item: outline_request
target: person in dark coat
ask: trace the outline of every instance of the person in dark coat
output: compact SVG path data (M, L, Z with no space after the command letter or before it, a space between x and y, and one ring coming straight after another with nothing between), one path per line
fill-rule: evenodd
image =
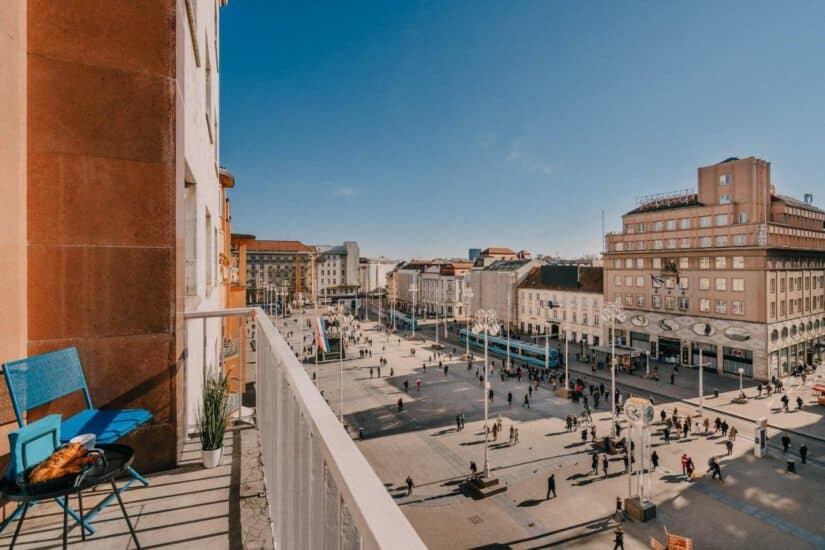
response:
M614 532L614 550L618 550L619 549L624 550L623 541L623 531L621 526L617 526Z
M791 443L789 436L785 433L784 432L781 438L781 442L783 447L783 453L787 453Z
M412 490L414 487L414 483L411 477L411 476L408 475L406 479L407 493L408 497L410 494L411 496Z
M650 458L652 466L652 469L655 470L658 468L659 461L659 457L656 451L654 450L651 455Z
M547 492L546 499L550 499L551 492L554 498L557 496L556 494L555 475L551 474L547 480Z
M806 443L805 444L804 440L799 449L799 452L801 459L802 464L806 464L806 459L808 451L808 449Z

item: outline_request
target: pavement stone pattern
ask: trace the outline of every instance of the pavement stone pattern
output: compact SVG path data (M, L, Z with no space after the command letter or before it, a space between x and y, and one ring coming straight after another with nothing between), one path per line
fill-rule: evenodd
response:
M467 371L462 346L453 340L446 347L457 349L446 375L427 360L434 353L432 328L422 330L426 338L416 342L378 332L374 322L359 321L362 334L372 339L372 358L348 360L343 363L345 424L357 440L359 427L365 428L365 438L356 442L429 548L537 548L547 546L612 548L614 499L628 495L628 478L620 456L611 457L608 477L591 473L592 443L581 441L579 431L568 433L563 419L569 414L581 412L581 406L555 396L545 383L534 393L530 409L521 406L527 383L490 376L494 394L489 418L503 417L504 438L490 444L491 472L509 486L506 493L478 502L463 494L460 483L468 476L470 459L483 468L483 391L474 367ZM734 418L729 421L739 429L732 456L727 456L720 435L691 434L665 445L655 425L651 443L660 456L660 469L651 475L653 500L657 503L658 519L649 523L625 522L625 548L648 548L651 535L663 542L665 525L670 532L694 537L697 548L740 548L757 547L790 549L819 547L825 530L821 512L825 499L825 469L815 463L797 464L797 474L786 472L784 461L774 458L756 459L752 454L752 430ZM336 414L341 406L338 362L307 366ZM678 399L691 397L688 376L683 376L673 393L662 381L656 391L657 416L661 406L670 413L675 405L683 416L691 407ZM682 474L679 459L683 451L692 457L701 475L711 455L719 458L725 482L700 477L689 482ZM781 413L794 428L822 431L822 413L812 407L801 414ZM593 414L599 437L609 432L610 416L604 404ZM645 383L655 384L638 376L620 375L618 385L629 390L631 382L642 387L633 392L644 396ZM738 394L738 380L707 378L704 385L709 393L716 384ZM545 500L546 478L554 472L558 497ZM519 444L513 445L506 441L510 424L519 429ZM465 412L465 429L456 432L455 414ZM382 353L389 362L378 379L377 364ZM408 497L404 481L409 474L417 484ZM509 390L514 396L512 407L504 399ZM765 403L749 403L740 407L764 407ZM399 412L395 402L402 397L404 409ZM581 373L589 377L589 366L581 365ZM416 390L415 380L422 379L421 391Z

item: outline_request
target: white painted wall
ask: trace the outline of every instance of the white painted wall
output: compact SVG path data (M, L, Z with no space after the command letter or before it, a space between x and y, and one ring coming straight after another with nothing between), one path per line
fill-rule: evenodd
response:
M221 309L223 302L218 259L224 236L220 225L222 214L221 188L218 175L219 159L219 0L178 0L178 14L186 18L183 50L184 60L184 148L186 188L185 242L189 285L185 303L187 311L203 311ZM186 426L194 426L201 399L203 362L206 361L207 369L216 369L221 363L221 323L219 319L209 319L206 324L206 340L201 320L187 322ZM194 25L190 24L189 11L190 5Z

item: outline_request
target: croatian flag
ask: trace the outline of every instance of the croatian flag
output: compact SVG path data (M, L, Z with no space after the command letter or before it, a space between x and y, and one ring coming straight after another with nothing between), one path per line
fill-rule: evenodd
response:
M658 274L650 273L651 279L654 284L659 286L663 285L665 281L664 280L661 276L657 275Z
M319 351L323 353L329 352L330 348L325 323L325 321L319 316L314 319L314 326L316 341Z

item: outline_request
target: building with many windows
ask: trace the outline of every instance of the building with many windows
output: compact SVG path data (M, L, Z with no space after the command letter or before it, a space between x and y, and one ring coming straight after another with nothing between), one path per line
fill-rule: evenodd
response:
M458 262L452 261L447 263L430 265L419 277L419 301L424 315L442 317L459 317L464 315L464 307L463 300L465 284L464 274L473 267L473 262Z
M503 323L515 328L518 319L516 314L518 301L517 289L519 284L525 279L532 269L543 264L536 260L514 260L499 260L483 267L477 266L465 273L465 282L472 290L471 313L483 309L496 311L499 320Z
M315 272L316 248L298 241L257 240L254 235L232 234L233 256L245 251L245 266L247 304L273 303L280 304L302 303L311 302L315 296Z
M811 194L800 200L779 194L771 182L769 162L752 157L744 159L731 158L717 164L698 169L698 190L657 195L641 199L637 207L623 216L623 231L605 235L605 300L620 301L628 313L624 322L617 326L617 337L635 347L650 350L652 358L665 358L683 365L698 366L700 349L707 370L747 376L762 380L789 374L794 366L821 359L825 337L825 211L814 206Z
M395 267L400 262L383 256L376 258L365 258L363 257L359 259L359 275L360 293L365 294L375 293L380 291L383 292L387 284L387 276Z
M316 285L319 301L346 299L354 300L360 286L359 257L359 251L358 244L353 241L346 241L341 245L320 245L316 247L317 254L316 261Z
M604 341L602 332L604 324L600 322L599 311L603 302L603 272L601 267L577 266L559 266L543 265L533 268L518 287L518 321L520 333L528 335L542 335L549 331L552 337L564 339L574 342L597 346Z

